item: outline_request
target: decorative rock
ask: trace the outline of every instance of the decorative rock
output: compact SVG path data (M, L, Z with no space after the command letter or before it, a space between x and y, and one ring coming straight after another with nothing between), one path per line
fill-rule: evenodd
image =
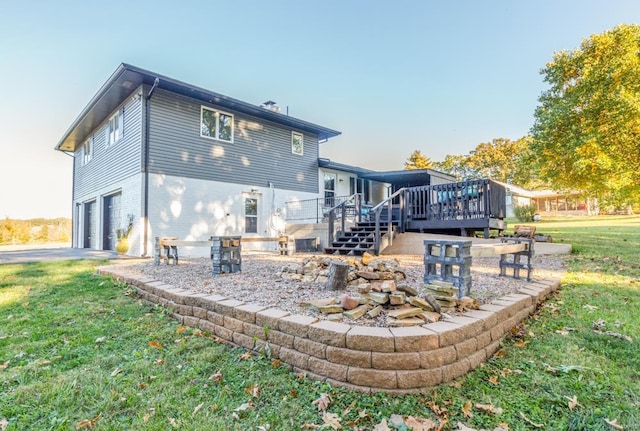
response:
M405 303L406 299L406 294L403 292L394 292L389 295L389 300L391 305L401 305Z
M442 316L438 313L430 311L425 311L418 316L423 319L426 323L434 323L440 320Z
M313 299L306 301L300 303L301 306L305 307L309 307L313 309L319 309L319 307L331 305L335 305L337 303L336 302L334 298L321 298L319 299Z
M417 297L410 297L408 301L411 305L416 306L426 311L436 311L435 307L434 307L427 301L421 298ZM438 310L440 309L439 304L436 303Z
M382 311L383 309L382 305L377 305L366 313L368 317L373 318L377 317Z
M384 292L388 293L391 292L396 291L396 285L395 280L389 279L381 281L372 281L371 284L371 290L378 292Z
M356 274L357 276L366 280L376 280L380 279L380 275L376 272L372 271L357 271Z
M364 265L368 265L370 261L371 261L373 257L370 253L366 252L364 252L361 260Z
M387 293L369 292L371 293L363 294L363 296L374 303L379 304L386 304L389 300L389 294Z
M340 297L340 305L346 310L351 310L359 306L360 304L360 298L353 297L346 294L345 294Z
M436 299L433 295L427 292L425 292L424 296L424 300L430 305L433 310L434 311L438 313L442 310L440 310L440 305Z
M321 313L328 314L338 313L342 313L344 310L340 305L334 304L336 305L331 305L319 306L318 309Z
M370 283L364 283L357 286L357 290L359 294L367 293L371 291L371 287ZM362 279L357 279L360 280L364 280ZM350 285L352 284L350 283L349 283Z
M361 317L370 309L370 305L368 304L363 304L349 311L346 311L342 314L346 317L352 320L355 320Z
M417 296L419 292L418 293L418 289L417 289L412 286L405 284L398 284L397 286L397 290L405 292L408 295L413 296Z
M404 319L417 316L425 311L418 307L405 307L387 311L387 315L394 318L399 319Z

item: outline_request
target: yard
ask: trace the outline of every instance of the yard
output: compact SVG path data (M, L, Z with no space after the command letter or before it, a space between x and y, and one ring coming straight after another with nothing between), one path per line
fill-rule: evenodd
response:
M385 394L364 395L309 380L292 372L265 351L255 355L228 346L206 333L177 325L162 308L141 302L129 287L96 275L94 269L105 261L73 261L0 266L0 430L134 429L233 430L341 429L412 429L563 430L640 430L640 347L640 263L636 255L640 245L640 216L553 218L536 224L538 232L553 236L554 241L572 243L575 253L568 257L569 267L561 291L521 327L515 328L498 353L483 366L450 384L438 386L421 395L390 396Z

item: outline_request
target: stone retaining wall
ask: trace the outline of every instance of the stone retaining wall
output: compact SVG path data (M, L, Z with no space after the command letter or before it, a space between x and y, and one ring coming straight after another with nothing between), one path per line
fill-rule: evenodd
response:
M181 324L209 332L224 340L247 349L259 349L267 342L274 357L315 379L325 380L334 385L365 392L380 391L399 394L421 392L432 386L455 379L480 365L497 351L501 340L510 330L533 312L536 306L561 285L559 280L538 280L529 284L518 293L505 296L459 316L421 326L392 328L370 327L333 322L304 315L296 315L277 308L248 303L214 294L193 293L149 278L127 274L126 268L104 267L98 271L135 287L141 299L167 307Z

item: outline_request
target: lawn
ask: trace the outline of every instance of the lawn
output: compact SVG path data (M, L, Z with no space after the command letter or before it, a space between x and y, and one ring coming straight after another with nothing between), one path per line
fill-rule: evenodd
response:
M122 430L126 429L235 430L347 429L411 429L400 420L413 416L425 429L550 430L640 430L640 262L636 256L640 245L640 217L616 217L546 219L537 224L538 231L552 236L555 242L570 242L574 248L562 289L506 340L500 352L483 366L450 384L429 389L424 395L391 396L380 393L366 396L301 377L265 354L252 354L226 345L205 333L180 326L162 308L140 301L129 287L95 274L95 267L108 262L85 261L0 265L0 430Z

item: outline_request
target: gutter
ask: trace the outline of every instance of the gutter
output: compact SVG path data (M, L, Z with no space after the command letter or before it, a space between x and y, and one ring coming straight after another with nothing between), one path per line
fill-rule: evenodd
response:
M150 100L156 87L157 87L160 81L158 77L156 77L152 87L144 98L145 104L144 139L144 152L143 167L144 179L143 192L144 196L143 200L143 217L145 221L143 237L143 256L148 256L148 237L149 221L148 217L149 213L149 153L150 109Z
M76 209L77 204L75 204L75 195L74 197L75 189L75 180L76 182L75 169L76 161L75 154L64 150L59 150L64 154L73 158L72 175L72 205L71 218L72 222L71 243L71 248L74 248L74 246L77 234L77 226L73 222L75 215L80 213ZM81 220L76 220L76 223L79 224ZM80 248L77 243L75 248Z

